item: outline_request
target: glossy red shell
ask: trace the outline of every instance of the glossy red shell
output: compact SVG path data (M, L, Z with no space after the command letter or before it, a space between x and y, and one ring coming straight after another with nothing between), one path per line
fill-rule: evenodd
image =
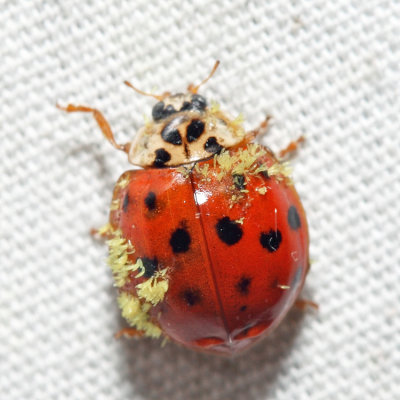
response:
M309 264L307 223L304 211L296 191L288 178L278 175L269 176L264 172L245 175L246 185L241 185L243 179L228 173L221 178L220 170L212 160L198 162L196 167L185 173L182 168L151 169L127 171L120 178L126 185L116 185L113 201L121 204L118 209L111 211L110 222L113 228L122 230L122 236L134 244L136 251L134 256L157 259L159 267L168 268L169 287L164 300L150 311L152 320L170 338L189 347L213 352L231 354L246 348L272 330L282 319L293 304L303 285ZM268 150L257 162L261 165L273 166L277 161ZM134 286L128 284L120 290L134 292Z

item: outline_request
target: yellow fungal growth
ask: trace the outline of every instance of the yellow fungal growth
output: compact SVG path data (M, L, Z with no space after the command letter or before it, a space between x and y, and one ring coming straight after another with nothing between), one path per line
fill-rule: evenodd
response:
M237 175L256 174L267 169L266 167L257 165L256 161L261 157L266 154L266 151L260 146L256 144L248 144L246 148L239 150L231 155L229 151L224 150L214 158L222 171L217 175L217 179L220 180L227 174Z
M290 178L291 172L292 174L292 169L289 163L287 162L279 163L281 162L277 162L267 169L268 176L275 176L277 180L281 180L288 177L290 185L292 183Z
M239 195L234 194L230 197L229 202L229 207L231 210L234 206L236 204L240 202L245 198L243 194L240 193Z
M138 297L153 305L156 305L163 300L165 295L168 290L168 280L166 276L167 270L168 269L164 269L156 272L155 275L148 279L144 282L136 285Z
M117 182L116 186L121 187L119 188L123 189L128 186L129 182L130 182L129 178L125 176L126 177L119 178L121 179Z
M121 292L118 298L118 303L121 310L121 314L127 321L130 325L143 332L147 336L155 338L159 338L161 336L162 332L160 328L149 320L149 315L148 313L151 307L149 303L142 304L138 298L130 294L125 292Z
M212 113L216 113L220 111L220 107L219 103L216 103L218 102L212 100L211 102L210 111Z
M122 287L126 282L130 271L133 271L139 267L129 261L129 254L133 254L135 250L132 244L122 237L122 233L119 229L113 232L113 238L107 241L109 248L109 254L107 262L113 273L116 287Z
M177 172L181 173L184 179L185 179L189 178L191 171L191 169L184 166L182 166L177 168Z
M130 261L129 256L135 252L134 247L130 241L122 237L122 231L119 229L112 231L113 237L107 241L109 248L109 252L108 263L113 273L116 286L122 289L118 298L118 304L122 311L122 315L130 325L141 331L147 336L158 338L161 334L161 330L158 326L151 322L149 312L151 308L161 302L164 298L168 288L167 268L155 272L153 276L136 285L136 295L124 291L123 287L132 277L131 272L137 272L135 279L145 276L145 267L141 258L137 258L135 264Z
M227 150L223 150L220 154L214 156L214 164L220 166L220 171L217 175L217 179L221 181L227 174L236 175L257 175L262 172L266 171L269 176L275 176L278 181L282 180L286 178L288 184L292 184L290 177L292 170L288 162L275 162L272 166L268 167L265 163L260 165L257 161L263 156L267 154L267 151L259 145L251 143L244 148L237 151L232 154ZM266 191L264 193L260 192L265 195Z
M236 223L243 225L244 219L244 217L240 217L242 218L235 220Z
M198 172L201 176L202 174L202 180L209 180L208 176L209 170L209 164L205 164L202 168L199 164L196 164L195 167L196 172Z
M107 236L112 234L114 230L110 223L106 223L106 224L97 230L97 233L101 236Z
M234 125L241 126L244 122L244 116L241 112L234 120L232 120L231 124Z
M227 121L228 126L234 131L236 136L240 137L244 137L246 134L246 133L243 127L244 118L242 114L239 114L236 118L231 121Z
M265 195L267 191L267 187L263 186L265 187L257 188L256 187L256 191L258 191L261 195Z
M153 123L151 122L153 122L151 117L149 115L145 114L143 114L143 118L145 126L147 126L151 124Z
M120 209L120 199L116 199L112 201L110 208L111 211L115 211L119 209Z
M268 168L265 164L261 164L263 165L259 165L252 173L252 174L256 175L260 173L268 170Z

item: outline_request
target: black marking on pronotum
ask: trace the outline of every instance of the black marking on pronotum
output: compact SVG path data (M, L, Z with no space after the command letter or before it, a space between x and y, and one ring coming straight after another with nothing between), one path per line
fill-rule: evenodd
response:
M197 111L204 111L207 106L207 102L205 98L203 96L196 94L195 93L192 97L191 102L193 106L193 109Z
M205 109L207 105L205 98L199 95L193 95L191 101L184 101L180 109L180 111L188 111L203 112Z
M154 210L156 207L156 196L154 192L150 191L147 195L145 199L144 200L146 206L149 211Z
M203 134L205 126L204 122L200 120L196 119L195 119L191 121L191 123L187 126L187 130L186 137L188 142L190 143L196 140Z
M149 278L153 276L158 268L158 262L157 258L151 259L150 259L146 257L142 257L140 258L143 264L144 270L144 275L142 275L146 278Z
M180 109L180 111L188 111L192 109L193 107L192 103L187 101L184 101Z
M244 295L248 295L252 278L247 276L242 276L235 286L237 291L241 294Z
M291 205L288 211L288 217L287 215L288 222L290 226L293 230L297 230L301 225L300 217L295 206Z
M263 248L267 249L269 252L273 252L277 251L279 247L282 240L282 236L280 231L278 230L272 230L272 229L268 232L262 232L259 239L261 244Z
M167 124L163 129L161 133L163 140L174 145L181 145L182 143L182 139L178 129L175 128L175 124Z
M202 113L205 109L207 107L207 103L204 97L196 94L192 96L191 101L184 101L179 111L192 111ZM168 117L173 114L179 112L170 104L166 106L164 102L160 101L153 106L152 113L153 120L157 122ZM178 96L182 96L179 93Z
M171 159L171 155L164 149L160 148L155 151L155 159L153 163L153 166L157 168L162 168L166 165L163 165Z
M160 101L153 106L152 112L152 116L155 122L156 121L161 119L164 117L162 117L164 109L164 102Z
M217 223L215 227L219 238L225 243L229 245L233 245L237 243L242 237L243 233L242 229L239 224L232 220L228 217L222 217Z
M247 310L247 305L243 305L240 307L240 311L243 312Z
M240 174L237 174L233 175L233 181L235 186L238 190L242 190L245 188L245 184L246 180L245 181L245 176Z
M167 117L177 112L172 105L169 105L165 107L165 103L162 101L160 101L153 106L152 112L152 116L154 121L158 121Z
M204 149L208 152L213 154L217 154L221 152L223 148L217 141L218 140L214 137L209 137L204 145Z
M172 249L174 253L184 253L188 251L191 243L191 238L189 232L184 228L177 228L172 234L169 242Z
M130 199L129 198L129 193L126 193L124 197L123 202L122 208L124 213L126 213L128 209Z
M197 289L190 288L185 290L181 293L182 297L187 304L187 305L192 306L193 306L201 302L201 291L198 289Z
M184 151L187 158L191 157L190 156L190 152L188 144L185 142L184 145Z

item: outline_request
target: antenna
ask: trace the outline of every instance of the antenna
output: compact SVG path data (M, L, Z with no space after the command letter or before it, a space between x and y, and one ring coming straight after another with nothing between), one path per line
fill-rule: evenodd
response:
M165 93L161 95L157 95L150 93L145 92L139 89L134 86L129 82L128 81L124 81L124 85L125 84L134 90L138 93L142 95L152 97L159 101L161 101L166 97L170 95L170 93L169 92L165 92Z
M204 84L213 76L217 69L221 61L217 60L214 65L210 73L207 78L202 81L201 83L196 86L193 86L191 83L188 87L188 91L189 91L193 94L197 94L198 91L200 87Z

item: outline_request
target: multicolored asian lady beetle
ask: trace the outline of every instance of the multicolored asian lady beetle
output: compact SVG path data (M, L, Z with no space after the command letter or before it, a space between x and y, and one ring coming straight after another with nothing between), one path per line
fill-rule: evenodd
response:
M124 172L115 186L111 207L109 223L98 232L108 238L110 265L119 291L118 302L123 315L131 327L122 330L121 334L135 336L166 337L194 349L217 353L232 354L247 348L276 327L294 303L304 283L309 264L307 218L289 175L291 169L267 148L251 141L266 130L268 119L256 130L245 133L240 118L231 119L215 105L209 106L205 98L197 93L200 86L210 78L218 66L218 61L209 76L198 86L189 86L188 93L153 95L159 102L152 108L152 121L148 121L131 142L124 145L117 144L110 127L100 112L89 107L69 105L62 109L68 112L89 112L93 114L104 135L114 147L127 153L129 162L143 169ZM280 156L296 148L293 142ZM130 87L142 93L127 82Z

